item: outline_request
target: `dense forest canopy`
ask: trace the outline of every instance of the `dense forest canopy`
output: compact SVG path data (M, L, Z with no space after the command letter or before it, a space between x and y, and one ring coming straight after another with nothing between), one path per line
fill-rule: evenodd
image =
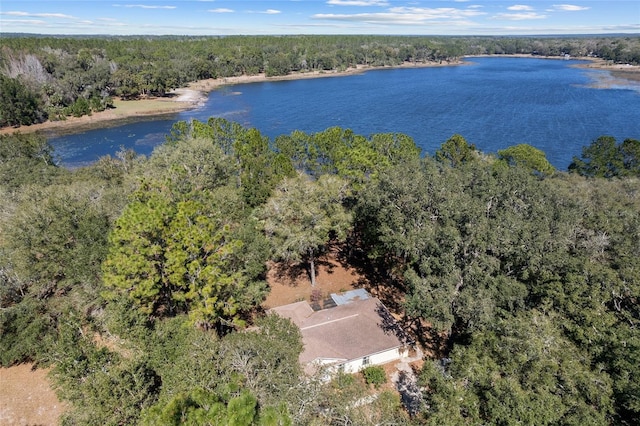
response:
M392 36L301 36L156 37L3 37L0 53L0 127L32 124L47 120L58 120L70 116L82 116L111 107L114 97L130 99L151 94L160 95L196 80L264 73L268 76L286 75L293 72L341 70L357 66L392 66L404 63L452 62L465 55L526 54L553 56L597 57L615 63L640 64L640 39L634 36L552 37L424 37Z
M423 156L410 138L402 134L359 135L339 127L312 134L297 132L270 140L259 132L216 117L206 122L177 122L165 142L148 159L126 150L74 171L55 166L46 140L38 135L0 135L0 361L4 367L27 361L50 366L60 396L72 404L63 424L226 424L230 425L461 424L636 424L640 418L640 198L640 140L599 137L576 155L570 173L554 171L541 151L527 145L512 146L493 156L479 151L458 134L445 141L433 157ZM297 360L302 348L299 330L287 320L263 312L260 305L270 288L265 282L267 261L310 264L330 245L339 247L348 262L363 264L391 293L403 295L400 304L389 305L405 330L429 351L419 375L420 401L407 412L395 390L371 389L355 376L339 375L327 383L319 376L305 376ZM147 43L142 39L94 43ZM191 40L170 39L157 43L187 43Z

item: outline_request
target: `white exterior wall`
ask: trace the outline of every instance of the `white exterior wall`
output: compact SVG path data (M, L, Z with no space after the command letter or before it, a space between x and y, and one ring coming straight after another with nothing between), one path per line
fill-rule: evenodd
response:
M370 364L377 365L384 364L388 362L396 360L401 358L400 348L397 348L390 350L373 355L369 357L370 361Z
M355 373L359 371L363 368L362 361L362 359L356 359L344 363L339 366L339 369L346 373Z
M345 373L355 373L370 365L381 365L398 359L406 355L406 350L399 348L392 349L374 354L368 357L368 361L366 364L364 358L360 358L348 361L339 365Z

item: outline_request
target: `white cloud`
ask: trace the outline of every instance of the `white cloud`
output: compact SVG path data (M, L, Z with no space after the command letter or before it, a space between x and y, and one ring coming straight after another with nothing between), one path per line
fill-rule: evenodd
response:
M543 19L547 18L547 15L540 14L533 12L527 12L523 13L501 13L496 15L492 17L492 19L509 20L517 21L524 20L528 20Z
M58 13L31 13L19 11L10 11L8 12L0 12L0 14L4 15L13 16L29 17L50 18L75 19L75 17L69 15Z
M553 10L558 11L580 11L589 10L590 8L591 7L586 7L574 5L566 4L560 4L558 5L553 5Z
M45 25L46 23L45 21L39 20L5 20L4 19L3 24L9 25L7 24L18 24L37 25Z
M152 9L176 9L176 6L168 6L170 5L164 6L155 5L133 4L125 4L123 5L119 4L115 4L112 6L117 7L133 8Z
M385 0L327 0L327 4L331 5L342 6L387 6L389 3Z
M437 8L395 7L384 13L339 14L319 14L313 15L312 19L358 22L373 24L421 25L424 24L446 23L450 25L467 25L472 24L465 19L477 16L484 15L486 13L471 9Z
M130 25L119 21L118 20L113 18L102 17L100 18L96 18L97 25L98 25L103 28L122 27L127 27Z
M414 25L422 23L425 20L415 15L405 14L381 13L365 13L363 14L317 14L312 17L313 19L332 20L341 21L362 22L372 24L391 24Z
M390 12L400 14L410 14L417 15L425 19L458 19L484 15L487 13L470 8L466 9L446 8L430 8L408 7L396 7L388 9Z
M234 11L235 10L224 8L219 8L217 9L213 9L207 10L207 12L214 13L233 13Z
M506 9L513 11L532 11L534 10L533 7L526 5L514 5L509 7Z
M263 11L257 10L247 10L246 13L255 14L259 14L274 15L283 13L279 10L273 9L268 9L266 10L261 10Z

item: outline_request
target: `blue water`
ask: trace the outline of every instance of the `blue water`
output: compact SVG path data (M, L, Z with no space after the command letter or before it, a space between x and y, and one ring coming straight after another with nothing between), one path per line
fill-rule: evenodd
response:
M377 70L345 77L256 83L230 86L211 93L206 103L198 109L154 119L62 136L50 139L62 164L71 167L85 165L106 154L113 154L122 146L133 149L142 154L150 154L155 146L162 143L174 122L193 118L205 121L213 115L256 128L271 138L297 130L316 132L334 126L349 128L359 134L398 132L410 135L426 154L433 154L452 134L459 133L483 152L493 152L520 143L528 143L544 151L552 165L565 170L574 156L579 156L583 147L601 135L615 136L620 142L626 138L640 139L640 84L616 85L607 72L571 67L579 61L490 57L471 59L472 64L466 66Z

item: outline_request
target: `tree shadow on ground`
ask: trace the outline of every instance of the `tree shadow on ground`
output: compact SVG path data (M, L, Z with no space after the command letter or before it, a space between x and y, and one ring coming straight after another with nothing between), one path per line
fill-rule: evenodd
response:
M420 345L427 358L439 359L447 355L450 351L449 338L445 332L439 332L432 327L428 322L420 318L411 318L405 317L402 322L403 328L409 335L413 336Z
M380 322L378 325L386 334L390 334L395 335L402 344L407 345L412 345L415 343L412 337L401 327L399 323L392 315L386 307L382 304L378 304L376 308L376 312L380 318Z
M280 283L293 287L296 287L301 276L304 275L306 279L310 276L309 272L309 268L306 263L298 262L280 262L273 265L271 269Z
M361 245L361 243L354 238L346 243L334 246L337 261L345 268L350 268L355 269L356 273L360 276L357 287L365 288L371 294L383 302L383 304L393 312L399 312L403 311L404 294L406 290L401 279L394 275L392 269L380 261L377 261L368 257L367 252Z
M398 378L395 384L396 388L400 395L402 404L410 416L413 417L417 415L421 410L423 402L422 392L418 386L416 380L415 375L404 371L399 371Z
M347 243L335 246L337 260L343 267L355 269L360 278L356 286L364 288L372 295L380 300L391 313L396 324L400 326L404 333L409 335L415 343L419 344L429 356L438 358L444 356L447 352L448 337L434 330L429 323L420 318L413 318L406 315L404 304L407 290L402 277L402 263L400 259L385 258L381 259L373 259L368 256L368 251L358 239L352 238Z
M293 287L298 286L302 278L310 282L311 276L310 266L309 262L304 260L299 262L282 262L274 263L271 269L273 271L275 278L281 283ZM319 258L315 260L315 266L316 278L319 274L320 269L324 269L329 274L334 273L335 265L324 258Z

